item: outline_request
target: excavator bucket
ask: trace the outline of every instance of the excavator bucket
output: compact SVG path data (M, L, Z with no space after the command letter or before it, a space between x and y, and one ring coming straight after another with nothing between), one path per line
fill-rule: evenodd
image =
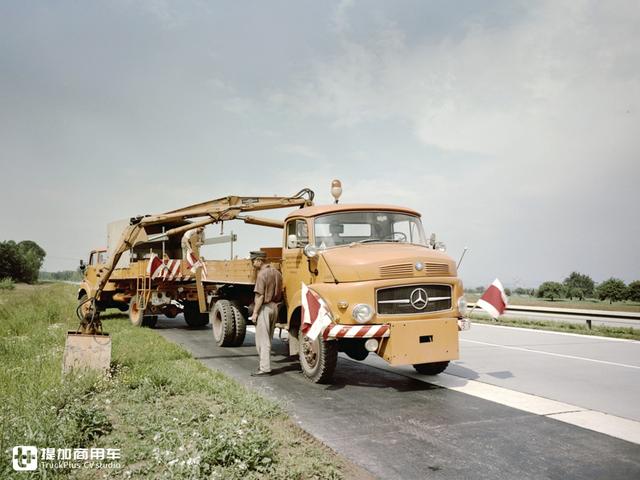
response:
M67 335L63 357L63 374L69 373L73 370L80 370L85 369L96 370L105 373L109 371L111 358L111 337L107 333L90 334L78 333L74 331L69 331Z

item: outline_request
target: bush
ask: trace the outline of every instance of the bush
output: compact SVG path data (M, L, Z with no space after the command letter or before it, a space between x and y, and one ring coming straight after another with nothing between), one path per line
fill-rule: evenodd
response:
M11 290L15 289L15 283L12 279L7 277L8 278L2 278L0 281L0 290Z
M631 301L638 302L640 302L640 280L638 280L630 283L627 288L627 299Z

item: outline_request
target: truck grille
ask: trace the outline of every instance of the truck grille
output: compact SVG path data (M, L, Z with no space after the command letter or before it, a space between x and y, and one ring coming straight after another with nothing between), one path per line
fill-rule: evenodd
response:
M405 285L407 286L391 287L377 290L377 313L384 315L402 315L437 312L451 309L452 303L450 285Z
M450 274L448 264L430 263L426 263L422 271L415 270L415 265L412 263L405 263L403 264L396 264L381 266L379 270L381 279L402 278L416 276L449 276Z

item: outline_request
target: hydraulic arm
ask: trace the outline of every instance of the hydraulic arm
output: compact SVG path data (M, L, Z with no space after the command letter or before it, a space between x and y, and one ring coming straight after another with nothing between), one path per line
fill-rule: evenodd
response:
M101 329L96 303L110 278L123 253L140 244L157 242L166 240L171 236L182 234L189 230L210 224L237 219L247 223L275 227L281 227L280 223L274 220L248 216L241 216L243 213L292 207L303 207L313 205L314 193L311 189L306 188L289 197L251 197L229 196L189 206L161 214L140 216L131 218L130 225L126 228L105 267L98 272L98 283L94 295L86 301L91 303L89 308L79 306L78 312L83 311L81 318L81 330L86 333L95 333ZM144 227L183 220L195 220L186 225L174 228L160 234L147 235Z

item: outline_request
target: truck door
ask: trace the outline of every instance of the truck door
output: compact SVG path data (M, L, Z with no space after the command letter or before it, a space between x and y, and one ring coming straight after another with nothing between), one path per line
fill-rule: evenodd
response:
M309 242L309 229L306 219L292 219L285 225L282 270L287 305L293 307L299 303L300 291L302 282L309 284L313 282L312 274L309 272L308 261L307 257L303 254L303 249ZM295 241L291 241L295 235Z

